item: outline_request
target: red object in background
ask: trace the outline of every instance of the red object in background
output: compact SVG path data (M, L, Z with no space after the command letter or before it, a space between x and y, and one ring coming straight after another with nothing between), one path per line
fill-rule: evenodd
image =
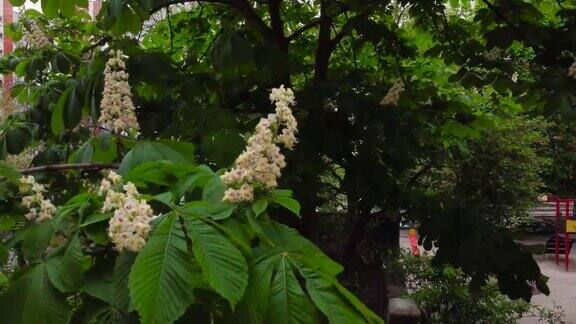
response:
M411 250L412 255L417 256L421 255L420 254L420 252L418 244L418 240L417 231L414 229L410 229L409 232L409 238L410 242Z
M565 198L565 199L555 197L549 201L554 201L556 204L556 222L555 245L555 258L556 264L559 264L560 244L560 235L564 234L564 256L565 270L568 271L569 270L570 244L570 234L565 228L564 233L560 233L560 229L563 226L560 226L562 219L562 204L564 204L564 221L567 223L568 220L572 219L571 214L571 205L573 210L576 205L576 199Z
M3 0L3 24L5 30L6 28L7 25L13 23L13 8L9 0ZM12 54L14 45L12 40L6 36L6 29L3 33L4 36L3 39L3 55ZM9 96L10 92L9 91L13 85L13 78L12 74L5 74L4 77L3 88L5 96Z

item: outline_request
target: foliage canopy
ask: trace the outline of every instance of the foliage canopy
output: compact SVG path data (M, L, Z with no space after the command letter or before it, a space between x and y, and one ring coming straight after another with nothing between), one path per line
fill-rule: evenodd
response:
M575 78L568 71L576 56L576 4L572 1L417 1L341 0L290 1L208 0L178 8L188 0L107 0L95 22L82 9L88 1L41 0L43 14L32 10L5 31L16 41L27 37L32 25L38 26L51 43L43 48L22 47L0 59L1 72L14 73L22 80L11 89L11 95L29 109L11 114L1 126L0 157L16 154L41 141L43 145L31 161L36 178L50 185L50 198L59 209L49 222L27 222L17 192L19 173L2 164L0 231L7 232L0 245L0 261L6 261L9 250L18 255L18 265L0 294L0 307L8 322L62 322L79 319L112 321L136 317L148 323L191 319L220 320L239 315L251 322L313 322L326 318L333 323L378 322L382 321L335 279L344 270L307 239L280 222L297 225L306 234L317 209L340 195L345 195L347 232L339 251L348 264L358 259L356 248L370 219L399 220L399 211L421 222L422 244L427 248L438 245L437 260L460 267L471 277L470 286L476 290L491 276L497 276L501 290L514 298L530 298L529 282L535 282L542 291L548 290L539 269L529 253L512 241L490 212L496 198L489 184L468 202L431 187L426 178L451 163L472 167L494 152L509 151L511 164L533 158L541 133L524 133L529 146L500 147L491 143L489 134L510 132L516 121L539 116L552 125L551 157L568 169L575 157L564 152L573 147L573 136L566 135L574 121ZM251 204L225 204L219 170L230 166L245 146L246 134L269 111L268 90L281 84L290 85L296 91L300 142L287 157L288 166L282 186L295 189L264 192ZM107 235L107 223L112 215L99 212L104 201L81 185L81 181L98 182L102 176L92 171L116 166L123 179L134 183L161 217L154 222L151 237L140 254L114 251ZM128 55L127 69L140 129L136 137L116 135L97 125L104 86L103 70L113 48ZM538 169L500 165L504 173L512 170L528 182L505 186L503 194L523 201L538 189ZM569 188L571 172L565 180L547 183L553 191ZM479 176L459 185L475 187L487 177ZM302 214L301 224L286 214ZM54 237L65 237L62 244L54 244ZM514 139L504 136L504 146ZM396 86L396 98L389 93Z

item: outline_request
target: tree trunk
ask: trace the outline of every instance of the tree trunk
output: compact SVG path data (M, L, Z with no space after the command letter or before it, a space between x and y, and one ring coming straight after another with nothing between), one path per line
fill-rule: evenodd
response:
M327 79L329 61L331 54L331 29L332 19L328 12L329 0L321 0L319 32L318 41L315 57L315 67L314 84L318 84L321 83Z

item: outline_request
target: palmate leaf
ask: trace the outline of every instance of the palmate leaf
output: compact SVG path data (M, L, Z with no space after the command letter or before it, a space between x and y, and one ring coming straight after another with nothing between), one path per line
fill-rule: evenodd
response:
M249 282L246 290L246 294L239 307L239 314L241 322L256 324L262 323L267 310L272 277L274 269L275 262L278 262L278 258L270 258L257 263L251 267L250 272Z
M130 292L128 283L130 271L135 259L136 254L129 251L122 251L116 259L114 269L113 292L114 297L113 302L116 308L122 312L127 313L130 306Z
M278 222L272 221L262 225L266 232L267 236L273 239L275 243L287 252L294 252L301 256L301 258L308 266L334 277L343 271L343 267L339 264L331 259L320 249L310 241L301 235L295 230Z
M178 218L175 214L169 214L159 224L149 241L137 257L129 275L129 281L130 295L135 307L140 315L143 323L171 323L182 315L193 299L193 282L191 265L187 250L187 245L181 225Z
M15 279L9 289L0 296L0 314L2 314L2 323L11 324L34 324L38 323L55 324L68 323L70 316L70 307L67 303L63 295L53 286L48 277L46 264L42 263L32 267Z
M301 276L305 279L307 291L314 303L328 319L330 323L383 323L382 319L372 312L356 298L351 293L338 283L336 279L313 269L298 261L298 258L292 258Z
M66 286L69 290L73 290L79 288L83 279L82 258L83 260L82 243L77 233L70 242L61 260L60 269L59 273L62 280Z
M268 252L264 252L251 268L251 276L248 290L239 310L239 315L248 319L252 323L312 323L317 321L315 306L326 316L330 323L383 323L381 319L364 305L347 290L337 282L336 275L341 272L342 267L327 256L317 247L294 230L277 222L261 223L264 231L273 244ZM300 282L306 285L306 290L301 287ZM263 312L267 316L262 320ZM273 269L270 276L269 269Z
M268 305L265 323L284 323L288 324L299 323L314 323L318 322L316 311L310 300L301 287L293 271L291 262L287 254L282 254L280 257L276 266L276 272L270 287Z
M243 297L248 280L248 267L245 259L241 252L224 236L211 226L198 219L189 219L187 225L188 233L193 242L193 251L203 273L210 286L224 297L229 300L231 304L235 304Z

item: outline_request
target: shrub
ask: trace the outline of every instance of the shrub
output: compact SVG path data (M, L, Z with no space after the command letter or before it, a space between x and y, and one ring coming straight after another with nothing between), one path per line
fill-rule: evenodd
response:
M496 283L489 280L487 284L474 291L470 289L471 278L463 273L460 269L447 265L434 265L430 256L415 257L407 253L403 253L398 263L398 268L405 277L406 288L404 292L405 296L414 300L422 308L427 323L515 323L524 316L533 316L550 323L562 323L563 311L560 307L553 309L533 305L522 299L512 300L500 292Z

